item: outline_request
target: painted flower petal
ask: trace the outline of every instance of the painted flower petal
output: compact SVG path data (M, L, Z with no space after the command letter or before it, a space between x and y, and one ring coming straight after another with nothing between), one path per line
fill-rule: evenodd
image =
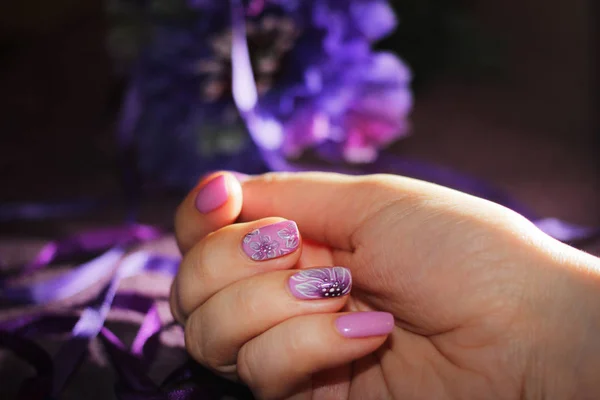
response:
M259 234L259 230L257 229L245 235L243 242L247 244L248 243L257 235Z
M289 248L294 248L298 247L299 242L299 238L296 236L292 236L286 240L286 247Z
M308 269L300 271L291 278L296 281L303 282L309 282L307 281L317 282L317 283L326 279L330 279L331 275L327 272L322 269Z
M261 238L259 239L261 244L267 244L271 243L271 237L268 235L264 235L259 237Z
M275 258L277 255L276 251L274 250L276 249L270 249L267 253L267 258L272 259L270 258Z
M319 281L314 281L312 282L302 283L294 286L294 289L300 293L307 298L311 298L316 299L321 297L319 289L317 285Z
M286 228L283 229L278 231L277 234L280 238L285 239L287 239L291 234L291 232Z
M341 286L343 287L342 293L343 295L348 293L351 291L352 283L352 278L348 270L344 268L340 267L334 267L333 272L335 276L335 279L339 281Z

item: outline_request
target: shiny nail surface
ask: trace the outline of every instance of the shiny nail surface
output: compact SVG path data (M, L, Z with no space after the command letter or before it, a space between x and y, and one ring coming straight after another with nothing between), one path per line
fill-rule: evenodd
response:
M303 270L291 276L288 283L291 292L296 298L303 299L321 299L338 297L346 295L351 291L352 283L352 279L350 271L346 268L342 267L328 267L326 268L316 268Z
M229 195L228 191L226 178L225 175L220 175L209 182L198 192L195 203L196 207L201 213L205 214L215 210L224 204L227 200Z
M252 260L259 261L263 261L287 255L297 249L299 245L299 234L297 226L294 221L283 221L281 222L265 226L254 230L244 236L242 246L244 251Z
M394 318L392 314L384 312L354 312L356 313L347 314L340 317L335 321L335 326L342 336L349 338L356 338L378 336L387 335L394 329Z

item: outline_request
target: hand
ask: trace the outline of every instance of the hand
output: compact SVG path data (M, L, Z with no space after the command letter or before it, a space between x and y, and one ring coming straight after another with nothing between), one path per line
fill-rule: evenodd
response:
M502 398L581 397L600 389L594 378L599 365L600 299L600 268L598 260L552 240L519 215L498 205L451 190L415 180L386 175L351 177L332 174L272 174L246 179L241 186L234 176L228 173L209 176L184 200L176 215L176 234L184 258L171 293L172 312L185 326L187 349L199 362L227 376L244 381L259 398L372 399ZM294 276L301 269L341 265L350 271L354 283L350 295L308 300L294 297ZM290 227L288 219L296 222L303 237L288 253L269 259L270 247L249 249L242 244L246 234L265 225L271 239L282 226ZM344 270L324 272L343 281ZM252 259L254 249L266 252Z

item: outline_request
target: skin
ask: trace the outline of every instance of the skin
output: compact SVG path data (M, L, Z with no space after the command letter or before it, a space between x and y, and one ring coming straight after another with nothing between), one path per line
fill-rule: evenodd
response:
M273 174L237 179L230 173L217 173L203 179L182 203L176 214L176 236L184 258L171 292L171 309L176 319L185 325L187 351L200 363L232 379L241 379L260 399L438 399L591 398L600 391L600 380L594 378L600 366L600 260L551 239L518 214L495 204L459 192L407 178L384 175L353 177L325 173ZM285 285L296 269L335 265L350 268L354 286L349 296L322 300L297 300ZM301 249L287 256L263 262L252 261L241 251L241 238L252 229L285 219L296 220L302 237ZM360 311L385 311L393 314L396 326L389 335L350 339L341 336L333 323L340 314ZM204 215L193 206L198 190L219 174L225 174L229 196L224 205Z

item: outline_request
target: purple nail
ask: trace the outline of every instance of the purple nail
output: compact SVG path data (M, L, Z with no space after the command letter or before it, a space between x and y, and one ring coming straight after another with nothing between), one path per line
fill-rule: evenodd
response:
M262 227L249 233L244 236L242 246L245 253L252 259L256 261L263 261L287 255L297 249L299 245L299 234L296 222L288 220Z
M290 290L294 296L300 299L320 299L344 296L350 292L352 284L351 272L347 269L342 267L329 267L327 268L316 268L303 270L291 276L288 283Z
M349 338L356 338L387 335L394 329L394 318L392 314L384 312L356 312L340 316L335 322L336 327L342 336Z
M225 175L220 175L208 183L198 192L195 203L197 210L204 214L211 212L223 205L227 201L229 194Z

